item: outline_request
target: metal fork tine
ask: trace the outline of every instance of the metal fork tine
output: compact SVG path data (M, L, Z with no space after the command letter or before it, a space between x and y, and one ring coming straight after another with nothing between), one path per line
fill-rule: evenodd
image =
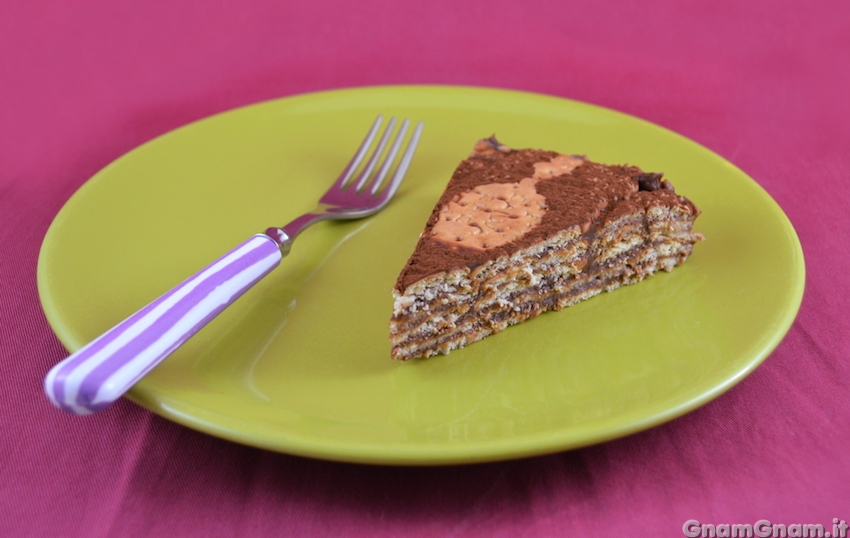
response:
M385 201L390 199L395 193L404 178L408 168L411 162L422 132L424 125L420 120L417 125L411 137L407 147L391 180L387 187L380 196Z
M379 114L373 124L357 151L340 176L334 184L338 188L343 188L348 182L363 159L368 149L371 145L376 135L378 129L383 120L383 116Z
M404 136L409 126L409 119L405 119L402 124L385 159L376 176L370 194L375 195L381 186L397 154Z
M396 118L392 117L389 122L383 135L364 169L361 173L357 182L355 189L358 193L362 189L372 173L383 151L396 123Z

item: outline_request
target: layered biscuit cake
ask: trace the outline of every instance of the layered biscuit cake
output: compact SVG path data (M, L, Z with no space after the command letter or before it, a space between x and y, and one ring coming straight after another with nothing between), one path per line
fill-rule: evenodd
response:
M447 353L549 310L559 310L606 291L637 282L661 269L669 271L686 260L701 235L691 229L700 210L688 199L678 194L661 173L646 173L634 166L601 165L582 157L532 149L512 150L492 137L478 142L469 158L459 164L430 217L412 255L401 272L393 290L394 304L390 327L393 358L404 360Z

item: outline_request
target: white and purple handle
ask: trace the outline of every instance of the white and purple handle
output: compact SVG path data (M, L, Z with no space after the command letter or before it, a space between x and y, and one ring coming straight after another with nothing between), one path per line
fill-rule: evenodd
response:
M46 376L44 386L47 396L54 405L66 411L80 415L90 414L102 409L118 399L139 380L171 353L277 266L282 258L281 245L266 235L260 234L251 238L58 364Z

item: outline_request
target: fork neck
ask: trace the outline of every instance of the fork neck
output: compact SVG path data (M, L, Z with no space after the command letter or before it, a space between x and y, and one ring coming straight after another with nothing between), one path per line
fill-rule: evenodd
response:
M270 227L263 233L277 243L283 256L289 255L294 238L288 235L283 228Z
M292 244L297 236L307 227L321 220L327 219L329 215L323 212L313 212L304 214L282 227L272 227L267 229L264 233L278 244L282 255L285 256L289 254Z

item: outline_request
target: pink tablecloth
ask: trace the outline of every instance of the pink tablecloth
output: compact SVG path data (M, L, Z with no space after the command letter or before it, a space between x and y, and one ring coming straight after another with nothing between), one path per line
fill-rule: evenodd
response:
M5 2L0 9L0 382L0 536L204 536L681 536L687 519L717 525L766 521L785 525L819 523L832 533L833 518L850 520L850 312L847 280L850 216L850 6L846 0L720 2L455 2L451 0L349 3L326 0L279 2ZM799 316L782 344L750 377L705 407L655 429L601 445L519 461L439 468L396 468L324 462L240 446L175 425L126 401L85 420L52 409L40 391L42 377L65 353L44 319L37 295L35 270L40 243L53 217L70 195L100 168L132 148L171 129L216 112L265 99L330 88L393 83L445 83L504 87L574 98L631 113L680 132L728 158L755 178L782 206L799 232L808 265L807 289Z

